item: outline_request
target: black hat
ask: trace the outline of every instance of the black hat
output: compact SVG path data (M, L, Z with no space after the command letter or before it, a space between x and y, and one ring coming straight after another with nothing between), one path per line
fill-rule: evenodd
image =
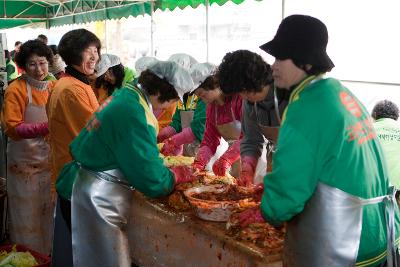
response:
M278 59L291 59L303 64L310 64L314 66L324 67L328 69L333 69L334 65L326 52L326 48L328 41L328 32L324 23L314 17L303 15L292 15L285 18L281 23L274 38L270 41L260 46L261 49Z

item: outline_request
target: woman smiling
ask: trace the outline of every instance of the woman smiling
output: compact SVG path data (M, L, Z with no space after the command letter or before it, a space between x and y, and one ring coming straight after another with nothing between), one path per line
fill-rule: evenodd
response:
M10 238L12 242L26 245L30 248L45 254L50 253L51 241L51 233L53 204L51 200L50 189L51 183L48 159L50 148L44 137L48 134L48 125L45 107L49 94L49 87L53 86L54 81L46 81L55 78L48 73L48 66L53 57L52 51L44 44L36 40L25 42L21 47L20 51L16 56L16 62L25 72L22 76L10 84L6 91L3 110L3 124L5 128L5 132L9 138L7 154L7 161L8 176L7 186L10 221Z

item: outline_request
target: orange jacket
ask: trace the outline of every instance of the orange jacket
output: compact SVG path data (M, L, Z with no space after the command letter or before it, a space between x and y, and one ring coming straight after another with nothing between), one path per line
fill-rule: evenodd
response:
M66 76L57 81L50 95L47 107L47 113L49 121L49 125L51 152L52 178L55 179L64 165L72 160L72 156L70 155L69 146L72 141L79 133L99 106L97 99L90 85L88 85L71 76Z
M175 113L177 105L178 102L176 102L168 108L162 111L157 117L157 118L159 125L159 129L160 131L165 127L169 125L172 121L172 118Z
M98 88L94 88L94 86L92 86L94 92L99 103L100 106L108 97L109 97L107 89L103 87Z
M20 78L11 83L7 88L5 92L4 106L2 112L2 120L3 126L8 137L12 138L14 140L19 140L20 138L16 132L15 129L18 125L24 122L24 116L26 107L29 101L28 99L26 81ZM47 102L49 94L49 90L44 90L40 91L32 87L32 100L33 104L40 106L45 106ZM53 87L56 81L49 81L49 88Z

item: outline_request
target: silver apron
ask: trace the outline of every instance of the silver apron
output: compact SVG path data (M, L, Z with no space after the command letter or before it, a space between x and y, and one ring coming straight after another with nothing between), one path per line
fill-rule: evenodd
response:
M256 117L257 123L267 142L266 143L266 148L267 154L266 152L267 169L267 173L272 171L272 155L275 150L275 145L277 142L280 126L266 126L261 123L258 112L257 103L254 103L254 110ZM276 88L274 87L273 91L274 95L274 105L275 115L278 122L281 123L281 118L279 110L279 105L276 92Z
M25 245L30 248L46 255L50 253L52 237L53 215L54 206L51 195L51 175L49 161L49 144L45 141L44 136L30 139L15 140L9 139L7 149L7 189L9 205L8 211L10 218L10 236L11 242ZM29 123L34 123L47 122L47 118L45 107L36 105L32 103L32 92L30 84L26 83L27 87L28 101L24 115L24 122Z
M78 177L74 184L71 201L72 219L72 239L74 267L131 267L131 262L129 246L127 235L127 229L132 197L132 189L129 185L121 172L117 169L100 172L95 172L81 167Z
M198 151L200 144L198 140L197 139L192 143L188 144L184 144L183 149L183 156L194 157L195 157ZM186 110L182 110L180 111L181 125L182 129L189 127L190 127L190 125L193 120L194 115L194 111L192 110L188 111Z
M284 266L317 267L326 266L333 267L354 266L358 253L362 228L363 206L375 204L383 202L385 204L388 239L388 266L392 266L391 263L395 252L394 243L394 214L395 204L394 190L390 189L390 194L384 196L368 199L364 199L349 194L341 190L319 182L315 193L307 203L303 211L288 222L284 253Z
M233 121L228 123L222 124L217 124L217 108L215 111L215 121L216 127L221 136L223 137L230 147L234 142L240 138L241 134L241 121L236 119L231 105L230 109ZM236 178L239 178L241 169L240 160L239 158L238 160L233 163L231 167L230 174Z

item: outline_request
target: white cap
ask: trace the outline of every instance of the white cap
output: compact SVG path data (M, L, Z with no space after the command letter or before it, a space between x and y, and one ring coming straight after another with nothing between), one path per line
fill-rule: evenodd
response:
M118 56L110 54L102 54L101 56L101 60L97 63L95 68L96 72L96 77L98 77L102 75L110 68L117 65L121 64L120 58Z
M168 61L172 61L177 63L181 66L186 69L190 69L192 65L198 63L196 59L189 55L184 53L178 53L171 55L168 60Z
M58 74L57 73L65 71L66 64L65 63L62 59L60 55L58 54L57 54L53 56L53 62L50 66L49 64L49 72L53 74L54 75Z
M182 67L178 64L172 61L157 61L156 63L151 65L148 69L154 74L158 76L159 78L164 79L164 78L174 87L178 94L180 99L182 100L184 94L189 92L194 89L194 84L189 71Z
M149 57L145 56L138 59L135 64L136 75L139 76L144 71L151 65L157 62L158 61L156 58L152 57Z
M194 83L194 89L196 89L204 82L206 78L213 74L216 69L216 67L214 64L206 62L207 63L198 63L193 65L189 70L193 81Z

